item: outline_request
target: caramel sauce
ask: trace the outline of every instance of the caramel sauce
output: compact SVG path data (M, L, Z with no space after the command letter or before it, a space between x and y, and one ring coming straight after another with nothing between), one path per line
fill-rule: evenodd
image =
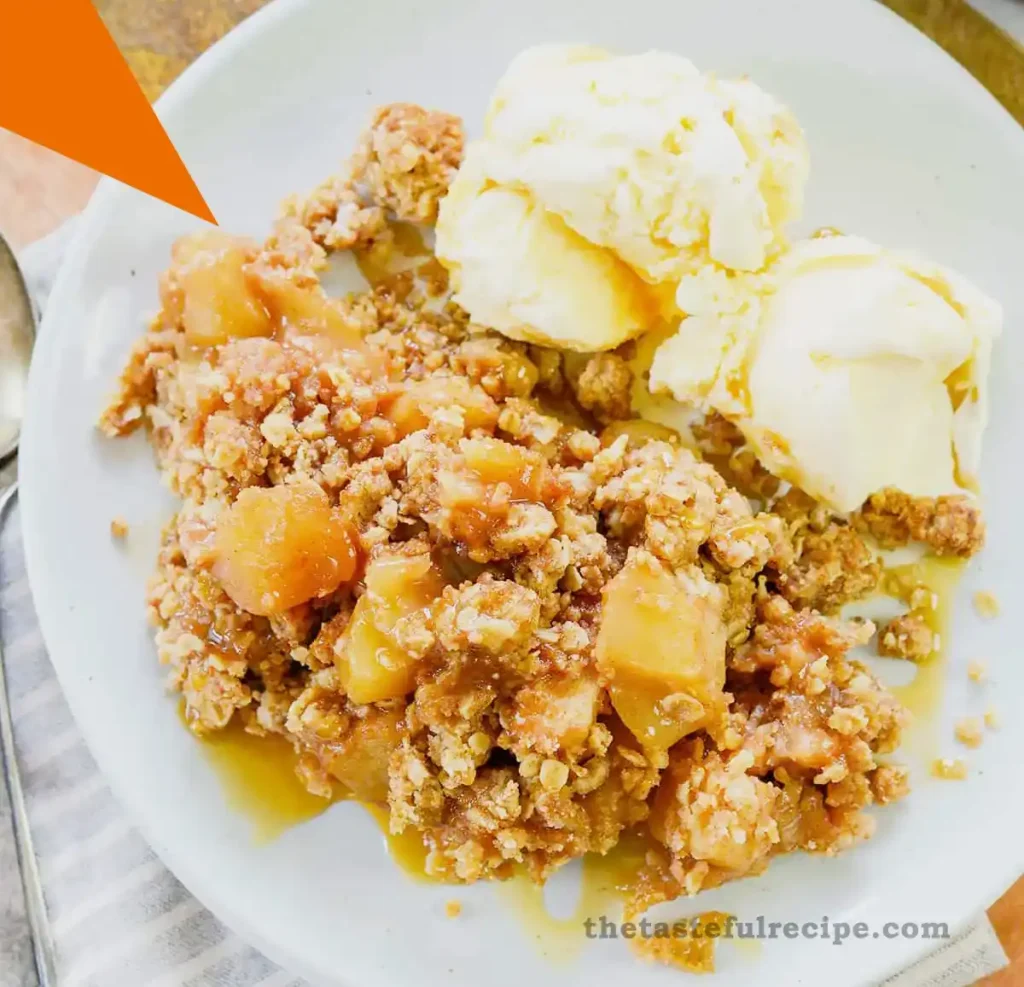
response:
M498 886L498 895L509 905L540 954L553 962L566 963L575 959L588 942L584 922L605 915L612 921L620 921L622 905L629 898L652 838L645 831L626 832L607 855L588 854L583 858L579 893L573 913L563 917L553 917L546 903L544 886L536 884L524 873L518 873L511 879Z
M295 774L295 754L290 744L278 736L259 737L246 733L240 724L234 724L201 740L206 756L221 780L229 806L249 819L255 843L271 842L289 828L313 819L346 796L339 791L332 801L309 795ZM605 856L590 854L583 858L579 895L571 915L554 917L545 903L545 891L522 872L496 886L499 896L508 903L541 954L555 963L568 963L579 955L587 943L584 922L605 915L618 922L622 907L634 888L652 838L644 832L630 832ZM881 591L910 605L915 600L934 632L940 635L937 653L917 666L914 680L891 690L914 714L919 726L906 738L910 746L923 739L930 750L938 744L937 727L933 714L941 703L948 656L947 645L951 603L964 566L962 561L927 557L916 562L890 568L883 575ZM363 804L382 832L392 861L414 882L433 882L426 870L428 849L420 832L409 830L398 836L388 833L388 812L384 806ZM928 594L927 606L921 606L922 587ZM752 944L733 940L739 947Z
M928 659L917 664L914 677L907 685L891 687L891 691L914 716L916 726L907 733L904 742L909 748L922 747L930 757L938 743L938 723L936 714L941 704L948 664L948 648L951 611L956 589L965 567L963 560L927 556L915 562L887 569L882 575L881 592L903 602L923 615L930 629L937 635L938 647Z
M443 883L427 873L426 864L429 850L420 831L409 829L398 836L389 832L389 812L385 806L374 804L362 803L362 807L366 810L378 825L387 845L389 856L405 875L416 882L429 883Z
M294 772L296 757L292 745L277 735L249 735L237 720L224 729L199 739L206 757L220 779L230 808L248 819L254 844L267 844L292 827L305 823L329 809L334 802L348 800L339 784L333 799L327 800L308 793ZM496 885L499 896L508 904L541 955L559 966L576 960L588 942L584 922L604 916L620 922L622 907L634 888L652 838L644 831L625 832L617 845L606 855L589 854L583 858L579 896L572 914L558 919L551 914L544 900L544 889L522 873ZM388 832L389 815L386 806L360 803L380 829L392 862L410 879L418 883L441 883L427 873L428 848L421 833L411 829L398 836ZM673 962L683 955L695 970L710 960L714 941L674 942ZM699 920L716 920L717 912L695 917ZM750 944L736 941L740 947Z
M239 721L234 721L227 727L198 739L206 757L221 782L229 806L249 821L253 843L264 845L276 839L289 829L316 818L336 802L349 800L341 785L335 785L335 796L329 800L309 793L295 774L296 755L290 743L278 735L257 736L246 732ZM392 860L409 877L418 881L430 881L426 871L427 849L420 833L409 830L398 836L388 833L388 812L384 806L362 803L363 807L380 827Z
M292 747L284 738L274 735L260 737L246 732L240 723L234 721L224 729L199 738L205 755L220 780L229 806L249 821L253 842L260 846L269 843L290 828L313 819L328 809L333 801L309 794L295 773L296 756Z

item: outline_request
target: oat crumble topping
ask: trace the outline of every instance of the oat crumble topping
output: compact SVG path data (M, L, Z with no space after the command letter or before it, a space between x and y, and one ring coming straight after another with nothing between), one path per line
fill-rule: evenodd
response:
M855 516L854 523L860 529L874 536L884 548L895 548L915 541L925 543L936 555L968 558L977 553L984 543L985 527L979 505L967 495L945 495L937 498L914 497L897 490L887 489L870 496L865 504Z
M883 656L909 659L913 661L923 661L932 655L939 647L938 635L931 629L926 615L913 610L887 622L881 630L879 636L878 653Z
M147 599L159 657L197 735L240 722L254 735L280 734L296 748L298 776L312 793L329 798L337 786L389 810L391 831L422 833L428 874L456 883L508 876L521 865L538 881L575 856L609 851L627 829L648 827L654 840L632 902L635 909L762 871L775 855L799 849L832 855L871 835L876 819L863 810L906 794L907 771L879 759L895 750L908 715L868 669L847 654L874 634L871 623L838 620L839 607L876 590L882 569L861 533L889 544L921 539L939 554L969 555L981 545L984 523L965 498L913 499L889 490L871 499L851 523L835 518L796 489L785 493L721 418L697 426L695 451L654 425L629 421L631 373L624 357L609 352L570 368L560 352L514 342L478 326L443 298L444 278L429 262L344 299L328 298L317 278L329 250L389 250L396 221L430 222L462 155L462 122L448 115L398 103L378 110L349 165L306 197L290 199L263 245L209 231L179 241L160 286L161 310L135 347L99 426L112 437L146 428L165 481L182 505L166 528ZM886 625L882 645L904 657L919 658L931 641L912 614Z
M693 918L684 919L669 923L656 923L653 936L641 936L631 939L630 944L635 954L646 961L669 965L690 973L710 973L715 971L715 955L718 937L725 933L730 915L720 912L707 912ZM686 935L675 935L681 925L685 925Z
M983 725L981 720L977 717L965 717L955 724L954 733L957 740L962 744L970 748L976 748L980 746L984 738Z

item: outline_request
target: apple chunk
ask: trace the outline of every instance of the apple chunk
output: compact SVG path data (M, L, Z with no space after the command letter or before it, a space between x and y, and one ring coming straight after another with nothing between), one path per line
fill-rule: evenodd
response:
M165 311L179 316L189 344L198 347L216 346L235 338L273 335L274 326L266 309L247 281L246 268L257 252L251 243L212 230L179 239L172 248L172 275L161 292Z
M402 648L395 637L395 627L401 619L433 605L444 588L443 578L426 553L406 556L399 555L383 556L371 562L366 574L366 591L357 603L345 634L338 642L335 662L343 687L352 701L358 704L373 703L406 695L413 688L420 658Z
M675 573L649 553L633 552L622 570L605 587L602 620L596 645L598 663L613 676L609 691L615 712L643 745L664 749L705 724L708 715L720 702L724 686L726 633L722 619L723 593L695 568Z
M235 604L252 613L262 615L279 614L313 598L328 595L355 575L357 560L355 537L319 486L311 482L242 490L235 502L218 517L215 534L213 572Z

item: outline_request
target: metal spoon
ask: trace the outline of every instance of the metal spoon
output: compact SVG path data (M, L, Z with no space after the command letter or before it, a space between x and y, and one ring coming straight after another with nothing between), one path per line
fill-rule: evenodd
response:
M17 490L16 455L20 433L30 358L35 335L35 315L25 281L13 253L4 238L0 235L0 526ZM54 953L46 915L45 902L29 827L24 795L15 752L11 711L7 691L2 646L0 641L0 753L2 757L4 778L11 808L12 825L32 942L37 978L41 987L56 985Z

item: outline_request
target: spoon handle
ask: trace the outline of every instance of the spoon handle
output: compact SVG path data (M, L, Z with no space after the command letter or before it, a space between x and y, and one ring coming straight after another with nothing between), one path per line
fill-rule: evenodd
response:
M48 922L43 890L30 830L24 794L15 751L11 710L7 690L2 645L0 640L0 754L2 758L3 774L11 808L11 819L29 927L32 938L33 954L40 987L56 987L55 956ZM17 489L15 484L0 492L0 526L9 505L13 502Z

